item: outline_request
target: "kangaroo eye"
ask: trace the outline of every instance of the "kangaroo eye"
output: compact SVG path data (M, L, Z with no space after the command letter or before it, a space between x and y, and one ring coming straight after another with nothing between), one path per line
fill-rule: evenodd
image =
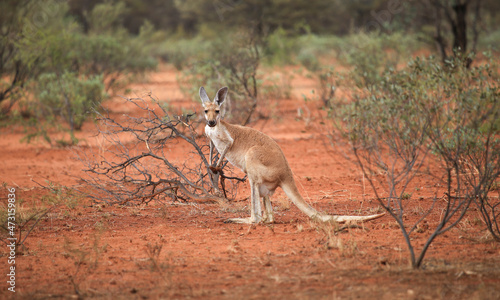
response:
M217 113L215 114L219 114L219 110L214 111Z
M208 110L203 111L205 112L206 115L208 112Z

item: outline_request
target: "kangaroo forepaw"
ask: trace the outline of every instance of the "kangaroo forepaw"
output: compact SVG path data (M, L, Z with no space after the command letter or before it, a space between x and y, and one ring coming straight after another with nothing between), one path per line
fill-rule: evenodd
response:
M215 174L221 173L222 175L222 168L220 167L209 166L209 169Z

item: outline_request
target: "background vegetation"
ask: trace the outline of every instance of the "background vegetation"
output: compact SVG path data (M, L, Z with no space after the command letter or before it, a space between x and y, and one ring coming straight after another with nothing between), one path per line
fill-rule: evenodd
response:
M260 67L298 63L314 73L323 88L322 97L326 102L334 83L328 83L332 67L325 65L329 58L335 58L339 64L354 68L356 77L354 82L360 87L373 84L378 80L381 69L395 68L419 49L428 48L443 60L458 54L476 53L489 49L498 51L500 44L499 16L500 4L493 0L427 1L336 1L314 0L310 1L256 0L248 1L226 0L165 1L107 0L80 1L76 0L21 1L7 0L0 4L0 103L2 118L17 116L29 121L29 127L51 128L60 117L66 125L57 127L71 132L81 126L74 120L83 120L92 114L88 107L99 102L133 75L138 75L155 68L161 59L185 71L184 83L189 87L202 81L211 86L229 85L235 94L232 104L232 110L246 110L250 113L237 122L248 123L258 99L262 76L258 75ZM58 99L51 97L55 109L43 109L47 104L40 92L40 84L59 85L58 92L75 89L94 81L102 81L101 94L87 90L78 92L79 98L74 98L74 92L67 92ZM40 135L39 131L29 130L32 136Z

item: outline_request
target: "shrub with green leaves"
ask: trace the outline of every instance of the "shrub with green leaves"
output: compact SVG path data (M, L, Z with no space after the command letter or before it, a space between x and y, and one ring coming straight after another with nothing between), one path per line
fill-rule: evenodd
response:
M118 82L132 78L137 74L141 74L156 67L157 61L150 52L150 42L157 37L152 25L147 22L142 26L139 35L132 35L125 30L122 25L126 8L123 2L107 2L95 5L94 9L83 16L88 26L87 31L70 15L67 3L54 0L46 1L42 4L33 0L11 1L6 5L0 5L3 10L0 15L5 16L0 23L8 34L0 39L0 52L6 54L1 56L0 67L0 101L8 99L12 101L25 100L33 88L37 90L43 89L43 85L37 83L39 77L51 73L57 74L74 73L76 77L99 79L106 84L107 90ZM37 112L26 112L27 115L33 114ZM59 75L60 79L67 75Z
M72 144L77 141L72 131L81 128L85 120L92 116L92 106L100 103L104 96L103 90L109 90L127 82L132 78L156 67L157 61L150 52L152 42L159 37L150 23L143 24L138 35L131 35L122 25L126 8L123 2L106 2L95 5L93 9L83 15L87 25L84 31L83 25L71 17L67 3L54 0L43 1L43 4L33 0L13 1L0 5L3 10L0 15L7 17L0 20L0 25L9 34L0 39L0 52L5 53L0 60L0 101L9 99L10 104L0 107L6 116L17 100L20 109L10 116L23 116L28 133L24 140L29 142L33 137L43 136L45 140L52 144L50 135L56 130L69 131ZM68 143L63 140L59 140L64 146Z
M108 2L96 5L92 11L84 16L89 25L88 32L84 32L81 25L71 18L67 18L68 8L65 3L54 3L57 8L50 18L41 24L33 24L37 12L31 12L24 17L21 27L31 28L29 32L21 31L11 38L15 40L16 55L11 59L17 59L31 68L32 73L28 79L35 79L42 73L53 73L75 72L88 75L104 75L108 82L120 76L135 72L142 72L156 67L156 60L146 52L148 39L152 34L152 27L146 23L138 36L131 35L120 25L124 10L123 3L119 2L115 4ZM36 8L38 4L30 4Z
M257 78L257 71L260 61L260 50L261 40L252 32L244 31L240 31L225 35L214 41L206 52L184 69L183 77L180 81L181 88L189 95L197 95L199 87L203 86L211 93L215 93L220 87L225 86L229 87L230 93L223 107L223 112L226 117L230 118L235 122L245 125L250 121L252 116L256 109L259 94L260 82Z
M37 82L37 91L36 96L38 99L34 108L41 120L54 123L58 123L60 119L65 121L69 126L70 130L79 130L86 119L93 115L93 108L99 105L104 96L104 86L101 75L86 78L73 73L65 73L60 76L54 73L48 73L40 76Z
M86 34L79 34L72 49L76 54L80 73L96 75L103 75L103 79L106 79L106 90L118 81L122 77L129 79L132 75L143 73L148 70L152 70L156 68L157 64L157 59L149 52L155 35L154 27L146 21L141 27L138 35L130 35L121 24L124 16L127 9L123 2L104 2L106 3L97 4L92 11L85 16L89 26L89 32Z
M428 248L435 238L453 227L463 218L471 204L475 202L479 205L484 220L493 234L499 236L498 227L500 202L498 195L491 195L492 188L500 175L500 93L496 62L492 58L486 64L467 69L459 59L452 58L443 65L433 57L416 59L409 63L407 68L400 71L392 70L386 72L368 88L358 91L352 103L337 103L332 114L336 114L339 127L351 145L355 159L373 189L376 199L398 223L408 246L412 267L420 267ZM425 176L432 182L439 184L434 196L425 212L418 215L414 223L409 222L408 215L411 211L412 195L410 186L416 175ZM417 256L411 238L420 223L436 211L439 215L439 220L429 234L428 239ZM441 166L436 168L429 167L437 163Z
M293 63L293 54L295 54L299 45L296 42L296 38L290 37L284 29L278 28L266 38L266 46L263 50L263 52L266 62L272 65L282 65L289 64Z
M312 72L314 72L320 69L320 63L317 57L314 53L310 52L302 51L298 53L297 57L297 61L298 61L308 70Z
M368 33L361 32L349 36L345 42L340 47L339 51L341 61L346 63L354 68L351 76L355 83L359 87L369 87L378 83L382 78L383 73L388 70L396 69L398 64L402 61L402 58L406 59L410 56L411 52L415 50L418 44L414 35L401 33L385 34L380 34L376 32Z
M212 42L199 36L189 39L170 38L161 43L156 50L156 54L167 62L172 64L179 70L187 68L196 61L207 59L211 52Z

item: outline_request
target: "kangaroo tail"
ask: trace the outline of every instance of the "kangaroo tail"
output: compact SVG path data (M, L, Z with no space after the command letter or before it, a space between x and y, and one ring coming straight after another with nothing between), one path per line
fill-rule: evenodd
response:
M303 212L308 216L308 217L313 218L321 214L307 203L300 194L296 186L295 182L291 181L293 182L286 183L281 186L283 190L287 196L292 202L294 204Z
M351 221L360 221L358 222L373 220L381 217L386 214L384 213L366 216L352 216L334 215L330 215L324 214L319 212L308 204L299 193L297 188L295 182L291 181L283 184L281 186L285 193L292 202L303 212L309 217L313 219L317 219L324 222L330 221L334 221L339 223L343 223Z

